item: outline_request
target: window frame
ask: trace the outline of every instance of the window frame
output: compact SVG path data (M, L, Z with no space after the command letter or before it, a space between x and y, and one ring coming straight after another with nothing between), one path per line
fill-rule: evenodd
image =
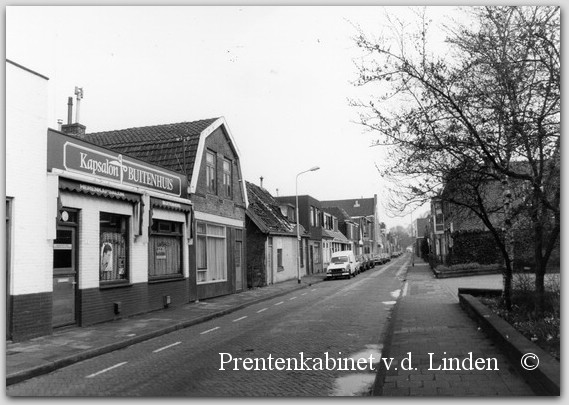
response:
M223 165L222 169L223 173L222 178L222 184L225 196L232 199L233 193L232 181L233 175L233 168L232 161L224 157L223 161ZM226 170L226 163L228 167L228 170Z
M213 194L217 194L217 154L210 150L206 150L206 187L208 191ZM208 158L211 156L212 161L210 162Z
M228 282L228 259L229 259L227 251L228 243L228 228L226 225L204 221L196 221L196 248L199 249L199 241L205 241L205 263L206 267L199 267L200 265L198 257L198 252L196 249L196 283L198 285L223 282ZM211 270L210 267L210 263L212 262L208 256L209 241L212 239L219 240L223 240L223 246L221 251L223 252L223 278L219 279L209 279ZM223 236L209 233L209 227L223 228ZM206 277L206 280L200 281L200 275L205 273ZM205 232L199 229L201 225L205 228Z
M130 284L130 256L131 248L130 244L131 224L131 216L104 211L99 211L99 258L98 262L99 270L99 285L102 287L109 286ZM101 224L105 215L118 218L125 223L121 223L121 229L119 233L122 236L124 245L124 278L118 278L104 279L102 278L104 271L101 270L103 254L104 250L103 243L112 243L107 241L103 241L103 233L110 233L111 227L105 229L109 232L104 232L105 228ZM116 264L120 264L119 256L117 256ZM113 246L113 255L115 254L116 250ZM120 266L116 271L120 273ZM113 258L113 264L115 264L114 256ZM110 270L114 273L115 270Z
M162 219L157 219L153 218L152 223L150 227L148 248L149 254L148 258L149 262L148 269L148 278L149 282L167 279L175 279L184 277L184 258L183 251L184 247L183 240L183 235L184 223L178 221L174 221ZM151 269L150 262L151 258L155 258L156 253L151 250L153 245L150 239L154 237L164 237L172 239L175 239L179 247L179 269L175 272L163 274L151 274ZM163 227L161 229L161 225L168 225L168 230ZM154 229L154 224L156 224L156 229ZM155 264L154 266L153 266L156 271Z

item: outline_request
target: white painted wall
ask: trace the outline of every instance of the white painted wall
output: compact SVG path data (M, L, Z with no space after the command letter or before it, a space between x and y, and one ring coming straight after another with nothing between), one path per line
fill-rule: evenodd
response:
M47 172L48 80L10 63L6 63L6 197L13 197L11 228L11 242L10 261L10 284L8 288L11 295L20 295L52 291L52 267L53 261L52 232L48 232L47 199L48 195Z
M273 239L273 267L274 283L276 283L297 278L297 266L296 237L281 237L275 236ZM278 271L277 249L282 249L283 253L283 258L282 260L284 271ZM301 278L306 272L301 269ZM271 280L270 275L266 280Z
M61 192L61 201L63 206L80 210L79 215L79 289L98 288L100 284L99 275L100 247L100 232L99 228L100 212L107 212L122 215L129 216L129 282L134 283L146 282L148 278L148 238L133 238L133 207L132 203L124 201L98 197L72 192ZM145 211L143 226L146 233L148 224L148 211Z

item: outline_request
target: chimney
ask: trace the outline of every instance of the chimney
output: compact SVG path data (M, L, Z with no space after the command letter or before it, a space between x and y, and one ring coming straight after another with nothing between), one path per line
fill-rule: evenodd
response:
M72 123L73 97L68 97L68 115L67 124L61 126L60 130L65 133L69 135L75 136L79 138L84 138L86 131L86 127L79 123L79 113L80 101L83 97L83 89L75 86L75 94L77 98L76 117L76 122Z
M263 178L261 175L260 180L260 187L263 188Z
M62 129L63 120L62 119L58 119L57 121L58 127L58 131L61 131Z

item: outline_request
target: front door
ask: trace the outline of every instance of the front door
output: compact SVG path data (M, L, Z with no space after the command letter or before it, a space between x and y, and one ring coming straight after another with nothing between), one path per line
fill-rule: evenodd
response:
M243 286L242 265L242 241L237 240L235 243L235 260L236 282L236 291L238 292L243 290Z
M314 248L311 244L309 254L310 254L309 261L309 273L312 274L314 273Z
M52 298L53 302L52 322L54 327L76 324L76 288L77 282L76 227L60 225L57 228L57 235L53 245L53 294Z

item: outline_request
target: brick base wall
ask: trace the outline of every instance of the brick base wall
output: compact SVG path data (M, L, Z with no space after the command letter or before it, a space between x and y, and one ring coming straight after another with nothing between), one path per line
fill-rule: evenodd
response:
M190 301L189 292L189 286L188 279L178 279L180 280L161 282L148 283L148 310L151 311L162 309L164 308L163 296L170 296L171 301L169 307L176 307L187 303Z
M11 335L12 341L20 341L29 339L40 336L47 335L52 333L52 296L51 292L45 292L41 293L29 294L11 296Z

